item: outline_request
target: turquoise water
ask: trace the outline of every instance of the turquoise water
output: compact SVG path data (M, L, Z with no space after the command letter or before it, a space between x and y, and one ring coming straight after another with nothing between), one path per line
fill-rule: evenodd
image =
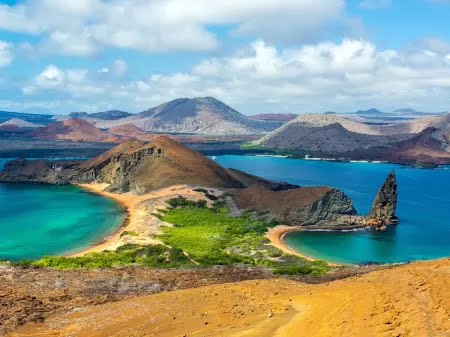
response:
M364 214L368 212L377 191L391 169L395 169L399 186L399 196L397 213L401 221L399 225L390 227L386 232L365 231L349 232L298 232L290 233L285 236L285 243L292 248L312 257L340 263L382 263L432 259L450 256L450 169L446 168L431 170L419 169L389 164L361 163L346 163L319 161L296 160L273 157L224 155L217 157L217 162L224 166L238 169L270 179L284 181L304 186L317 186L321 185L337 187L345 192L352 199L359 214Z
M95 195L73 186L59 186L20 184L0 184L0 260L35 259L47 255L55 255L79 250L111 234L123 220L125 215L122 208L112 200Z

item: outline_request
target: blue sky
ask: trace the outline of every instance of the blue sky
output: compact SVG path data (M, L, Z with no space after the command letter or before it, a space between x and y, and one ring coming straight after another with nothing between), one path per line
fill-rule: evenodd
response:
M33 0L23 1L1 0L0 5L0 110L61 113L76 111L92 112L114 108L137 112L178 97L215 96L246 114L280 112L307 113L331 110L343 112L375 107L388 111L403 107L410 107L424 111L450 111L450 1L446 0L263 0L149 0Z

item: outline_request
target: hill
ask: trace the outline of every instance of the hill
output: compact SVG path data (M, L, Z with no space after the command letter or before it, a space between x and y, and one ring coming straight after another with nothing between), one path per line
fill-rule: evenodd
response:
M147 133L146 133L139 128L133 124L123 124L121 125L112 127L108 130L108 134L119 137L122 139L129 139L150 140L155 137L154 136L154 135Z
M244 186L223 168L211 160L197 152L187 148L167 137L159 136L150 143L146 144L140 141L126 142L95 158L80 165L79 170L85 178L92 177L96 180L110 184L110 190L120 192L132 191L139 194L164 187L180 184L186 184L212 187L233 188Z
M108 128L125 124L132 124L147 132L158 133L187 134L210 135L237 135L262 134L276 129L279 125L269 122L252 120L217 99L210 97L204 97L202 98L181 98L168 102L134 115L115 121L107 121L99 119L88 119L96 126L102 128Z
M302 115L271 133L254 142L255 145L270 149L285 150L322 156L341 157L352 159L368 159L385 160L401 162L418 162L425 158L427 162L433 162L434 158L440 163L447 161L449 156L450 126L450 113L447 114L417 119L403 123L392 125L370 125L345 117L334 115ZM421 133L422 137L417 138Z
M42 127L42 125L30 122L21 119L15 118L13 118L9 120L2 123L0 123L0 129L11 127L24 128L33 128Z
M36 129L29 134L32 137L44 139L53 139L62 140L78 141L101 142L108 141L108 135L104 132L86 121L81 119L67 119L67 120L56 122L40 128Z

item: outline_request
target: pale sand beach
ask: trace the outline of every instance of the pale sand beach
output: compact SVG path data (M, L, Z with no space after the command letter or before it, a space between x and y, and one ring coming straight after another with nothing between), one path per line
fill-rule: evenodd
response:
M322 284L312 285L285 279L260 280L207 286L198 288L161 293L95 306L83 308L68 314L58 314L41 323L28 323L10 336L54 336L103 337L156 336L160 337L191 336L239 337L248 336L267 337L271 336L282 337L308 336L315 337L337 337L360 336L370 337L419 336L423 337L450 336L450 259L414 263Z
M284 244L282 240L284 235L290 232L302 230L300 226L293 226L279 225L272 228L267 231L266 236L270 241L270 244L275 247L288 254L289 254L304 258L310 261L314 261L315 259L311 257L302 254L290 248Z
M106 184L80 184L79 186L104 197L111 198L124 207L128 215L123 224L115 233L101 241L88 248L70 255L71 256L81 256L93 252L100 252L104 250L114 250L123 245L128 243L145 245L162 244L162 242L154 238L158 235L160 226L172 226L160 220L152 214L159 209L163 209L167 207L166 200L182 195L181 196L196 200L205 199L203 193L193 191L192 186L182 185L177 185L157 190L147 194L141 195L136 195L128 193L122 194L108 192L104 190L110 185ZM131 235L124 235L124 232L134 233Z

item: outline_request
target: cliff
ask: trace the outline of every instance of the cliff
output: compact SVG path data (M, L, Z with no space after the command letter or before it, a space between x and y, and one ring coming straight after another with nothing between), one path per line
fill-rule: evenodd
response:
M236 191L233 195L233 200L238 208L253 211L268 218L276 220L285 224L296 225L313 225L328 224L336 220L343 215L355 215L356 213L351 201L344 193L336 189L325 187L310 187L298 188L281 191L275 191L259 186L252 186L248 188Z
M391 171L380 189L377 194L373 203L370 214L367 216L371 219L381 222L381 225L387 225L398 222L396 214L397 200L398 196L396 175L395 177L395 171Z
M370 214L365 216L357 214L350 199L341 191L327 187L319 187L295 188L287 190L275 190L263 185L253 185L247 188L234 191L233 200L238 209L254 212L258 216L270 219L274 219L286 225L309 226L316 228L331 229L343 229L372 227L377 230L385 230L387 225L399 223L395 214L397 205L397 184L395 174L392 170L376 195Z

